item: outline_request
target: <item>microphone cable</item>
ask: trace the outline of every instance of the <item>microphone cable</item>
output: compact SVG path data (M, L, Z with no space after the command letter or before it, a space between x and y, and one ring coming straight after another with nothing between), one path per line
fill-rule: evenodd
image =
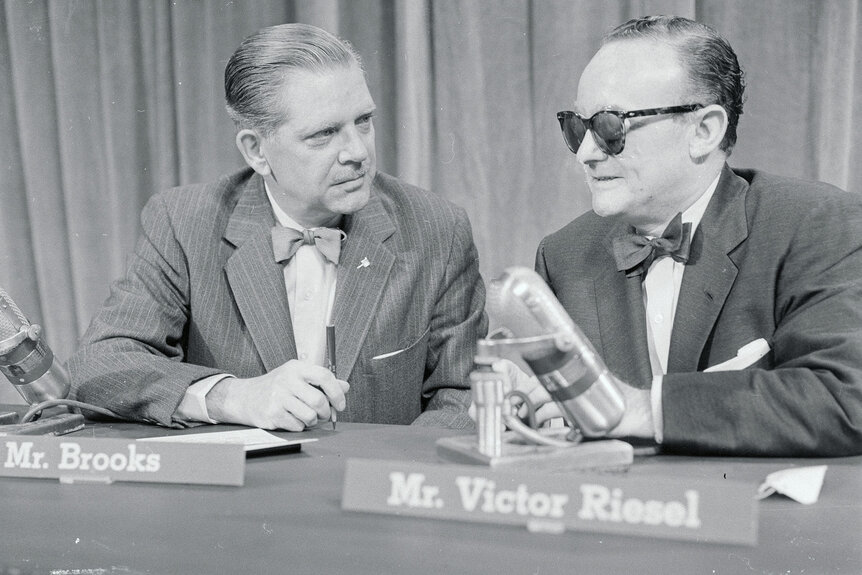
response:
M23 414L19 420L21 424L37 420L40 417L43 410L58 406L66 406L90 411L111 417L117 419L125 419L108 409L83 402L69 399L49 399L33 405Z

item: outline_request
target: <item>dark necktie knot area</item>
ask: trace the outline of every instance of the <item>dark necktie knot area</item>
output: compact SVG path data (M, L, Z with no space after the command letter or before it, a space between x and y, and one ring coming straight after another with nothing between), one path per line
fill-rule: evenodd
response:
M632 231L615 238L612 244L618 271L625 271L627 276L645 275L653 261L661 257L668 256L677 262L686 263L689 257L691 238L691 223L682 223L679 212L659 237L650 238Z
M280 226L274 226L271 231L274 257L276 261L280 263L290 260L302 245L310 245L315 247L330 261L337 264L340 256L341 243L347 236L342 230L333 228L314 228L301 230Z

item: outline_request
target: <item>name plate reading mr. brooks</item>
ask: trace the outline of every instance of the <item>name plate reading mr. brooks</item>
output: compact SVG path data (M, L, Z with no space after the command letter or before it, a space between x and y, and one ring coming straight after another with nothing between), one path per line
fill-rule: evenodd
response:
M224 485L242 485L244 481L245 453L242 444L184 444L178 443L138 442L132 439L63 437L7 436L0 438L0 476L48 478L57 478L64 482L103 482L124 481Z
M348 459L343 489L342 508L347 510L487 523L525 525L532 530L560 532L566 529L720 543L755 545L757 538L757 503L754 497L755 486L724 480L720 482L664 477L631 477L607 474L501 472L475 466L419 464L395 461Z

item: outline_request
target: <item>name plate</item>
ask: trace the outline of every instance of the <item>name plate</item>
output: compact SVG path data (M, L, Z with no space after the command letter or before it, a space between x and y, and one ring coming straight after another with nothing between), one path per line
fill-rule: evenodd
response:
M531 530L557 532L572 530L719 543L755 545L757 540L757 502L754 497L756 486L724 480L719 482L669 477L632 477L610 474L505 472L473 466L419 464L395 461L348 459L343 487L342 508L346 510L507 525L524 525Z
M242 485L244 481L245 453L242 444L184 444L178 443L138 442L132 439L18 436L0 437L0 476L19 477L57 478L64 482L96 482L109 483L116 481L226 485Z

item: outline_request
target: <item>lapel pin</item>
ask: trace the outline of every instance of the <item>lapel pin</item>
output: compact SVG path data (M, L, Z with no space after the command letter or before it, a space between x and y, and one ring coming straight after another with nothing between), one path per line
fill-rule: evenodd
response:
M361 268L370 266L370 261L366 258L368 257L363 257L363 258L360 263L357 267L356 269L360 269Z

